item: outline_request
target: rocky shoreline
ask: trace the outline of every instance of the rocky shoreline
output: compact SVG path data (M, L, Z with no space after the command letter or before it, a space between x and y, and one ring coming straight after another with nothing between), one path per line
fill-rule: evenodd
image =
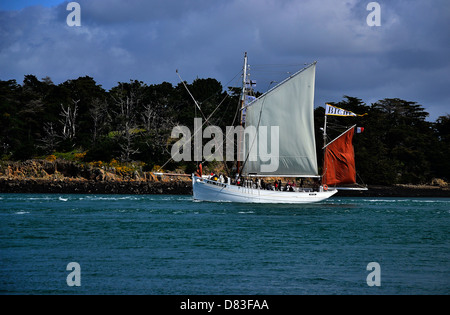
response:
M70 181L52 181L39 179L9 180L0 179L0 193L31 193L64 194L172 194L176 195L192 193L192 186L190 182L183 181L157 182L149 182L127 181L116 182L106 181L102 182L92 181L80 181L76 180Z
M65 161L30 160L23 162L8 162L0 165L0 193L44 193L67 194L163 194L186 195L192 194L192 184L189 176L182 174L171 176L156 176L152 173L137 170L125 172L119 168L103 167L95 167L91 165L80 165ZM399 185L385 186L369 185L367 191L340 190L336 196L341 197L426 197L437 198L441 197L450 198L450 187L435 185Z
M182 174L178 176L156 176L150 172L145 172L137 167L130 167L118 165L97 165L76 163L63 160L29 160L21 162L4 162L0 164L0 193L44 193L67 194L186 194L192 194L192 185L189 177Z
M106 181L84 180L73 180L69 181L61 180L29 179L10 179L0 178L0 193L26 193L71 194L162 194L185 195L192 194L192 183L187 180L176 179L164 181ZM424 197L439 198L441 197L450 198L450 189L431 186L396 185L394 186L369 186L367 191L348 191L340 190L336 196L341 197Z

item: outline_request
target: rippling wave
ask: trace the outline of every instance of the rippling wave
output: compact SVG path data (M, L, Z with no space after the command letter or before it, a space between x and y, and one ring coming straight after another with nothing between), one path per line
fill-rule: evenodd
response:
M322 203L306 205L277 205L194 202L191 196L151 195L74 195L0 194L0 292L4 294L246 294L450 294L450 198L332 198ZM82 286L70 288L66 283L68 262L78 262L81 267ZM371 262L378 262L381 267L381 287L369 287L366 282L367 266Z

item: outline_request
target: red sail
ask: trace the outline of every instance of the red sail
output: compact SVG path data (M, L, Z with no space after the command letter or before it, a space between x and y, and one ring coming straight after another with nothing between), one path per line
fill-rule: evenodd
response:
M341 184L351 184L356 183L356 174L354 152L352 141L354 133L354 128L352 128L346 132L329 144L325 149L324 158L324 174L322 183L329 186Z

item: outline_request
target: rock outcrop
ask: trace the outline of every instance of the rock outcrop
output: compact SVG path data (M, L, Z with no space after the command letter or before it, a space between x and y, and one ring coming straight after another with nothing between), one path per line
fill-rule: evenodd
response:
M74 193L115 194L190 194L192 190L190 177L183 174L170 176L156 176L152 173L128 169L126 171L109 166L98 167L87 164L75 163L63 160L50 161L44 160L29 160L22 162L1 162L0 167L0 193Z

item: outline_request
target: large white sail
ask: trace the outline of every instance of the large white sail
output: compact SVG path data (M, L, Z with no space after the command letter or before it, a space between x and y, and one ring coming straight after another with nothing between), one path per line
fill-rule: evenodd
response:
M316 62L296 73L264 94L246 108L246 130L252 125L257 131L261 130L267 134L267 141L259 141L260 131L256 139L247 136L244 140L244 156L245 160L243 174L255 174L265 176L304 176L313 177L318 175L314 128L314 102L315 70ZM274 158L278 159L278 165L276 169L264 166L272 162ZM272 153L278 148L278 156L274 157ZM275 143L271 141L278 141L278 147ZM278 130L278 139L276 134Z

